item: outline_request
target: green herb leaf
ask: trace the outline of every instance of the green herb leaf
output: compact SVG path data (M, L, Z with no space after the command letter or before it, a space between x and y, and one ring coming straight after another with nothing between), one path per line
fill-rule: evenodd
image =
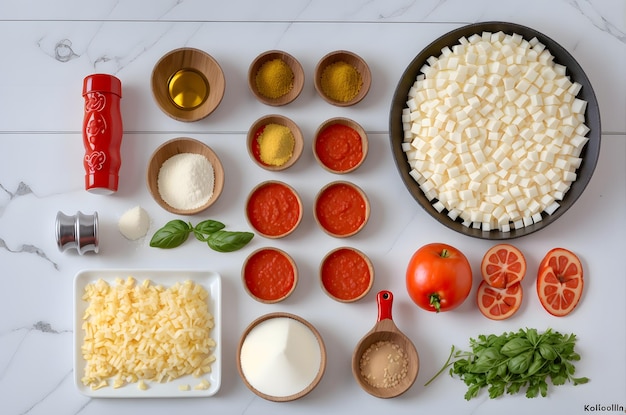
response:
M530 341L525 338L517 337L512 339L502 346L500 352L504 355L508 357L512 357L517 356L522 353L527 351L532 348Z
M226 227L224 224L218 221L212 220L209 219L201 222L196 225L193 229L194 234L197 239L202 242L206 242L209 235Z
M249 232L238 232L219 230L209 235L206 241L211 249L220 252L230 252L238 250L245 246L253 238L254 234Z
M192 225L181 220L171 220L164 226L155 232L150 242L150 246L165 249L169 249L177 247L186 241L192 229Z
M547 396L548 386L546 380L550 378L554 386L562 385L569 381L576 385L587 383L589 379L585 377L574 377L575 369L573 362L580 360L580 356L574 349L576 337L574 334L564 335L549 329L540 335L535 329L521 329L517 332L504 333L500 335L480 335L475 339L470 337L471 352L466 352L452 348L450 354L444 366L427 384L431 382L448 367L450 376L458 376L468 387L465 396L467 400L477 396L482 389L486 387L490 398L495 398L505 394L517 394L525 387L527 397Z

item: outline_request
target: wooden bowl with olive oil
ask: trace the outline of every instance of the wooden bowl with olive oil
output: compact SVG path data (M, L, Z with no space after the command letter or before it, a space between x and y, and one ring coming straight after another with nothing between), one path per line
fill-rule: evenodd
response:
M154 67L151 78L151 87L154 98L160 109L170 117L179 121L188 122L197 121L206 117L214 111L220 104L224 95L225 87L225 79L222 69L215 59L203 51L193 48L179 48L168 53L161 58Z

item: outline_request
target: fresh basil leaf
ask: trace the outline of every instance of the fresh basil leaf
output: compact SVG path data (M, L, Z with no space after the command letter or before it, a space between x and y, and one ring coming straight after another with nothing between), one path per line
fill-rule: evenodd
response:
M192 228L191 224L188 223L181 220L172 220L155 232L150 242L150 246L165 249L175 248L175 247L179 246L186 241Z
M220 252L232 252L240 249L246 245L253 238L254 234L249 232L238 232L219 230L208 236L206 241L209 247L214 250Z
M533 351L528 351L521 354L511 358L508 362L508 368L511 373L516 374L522 374L528 371L529 368L532 361L533 355Z
M543 358L540 352L539 351L535 351L533 357L532 363L530 365L528 369L528 375L533 375L537 373L547 362L547 360Z
M502 354L508 357L514 357L519 355L523 353L532 348L531 344L528 339L518 337L509 341L503 345L500 351Z
M539 352L544 359L551 361L556 359L558 355L555 350L553 346L549 344L541 343L538 348Z
M226 227L224 224L218 221L212 220L209 219L201 222L196 225L193 229L194 235L199 241L206 242L209 235Z

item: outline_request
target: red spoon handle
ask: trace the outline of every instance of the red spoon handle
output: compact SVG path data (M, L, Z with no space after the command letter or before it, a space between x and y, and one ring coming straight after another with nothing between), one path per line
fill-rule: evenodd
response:
M392 314L393 294L389 291L384 290L377 293L378 311L378 322L383 320L388 319L392 320Z

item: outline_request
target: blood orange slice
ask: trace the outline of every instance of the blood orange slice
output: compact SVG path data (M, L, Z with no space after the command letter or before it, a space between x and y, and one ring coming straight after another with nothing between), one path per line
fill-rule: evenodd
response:
M550 314L561 317L570 313L577 305L582 295L584 283L583 274L583 268L579 258L572 252L563 248L554 248L548 252L540 264L538 272L537 283L537 291L541 304Z
M520 250L514 246L509 244L499 244L490 248L485 254L481 263L481 273L484 280L491 286L495 288L506 288L522 281L526 273L526 261L524 256Z
M482 281L479 286L477 293L477 301L478 307L482 314L488 318L494 320L503 320L508 318L517 312L521 305L523 294L521 283L516 283L506 288L501 289L490 286L486 281Z

